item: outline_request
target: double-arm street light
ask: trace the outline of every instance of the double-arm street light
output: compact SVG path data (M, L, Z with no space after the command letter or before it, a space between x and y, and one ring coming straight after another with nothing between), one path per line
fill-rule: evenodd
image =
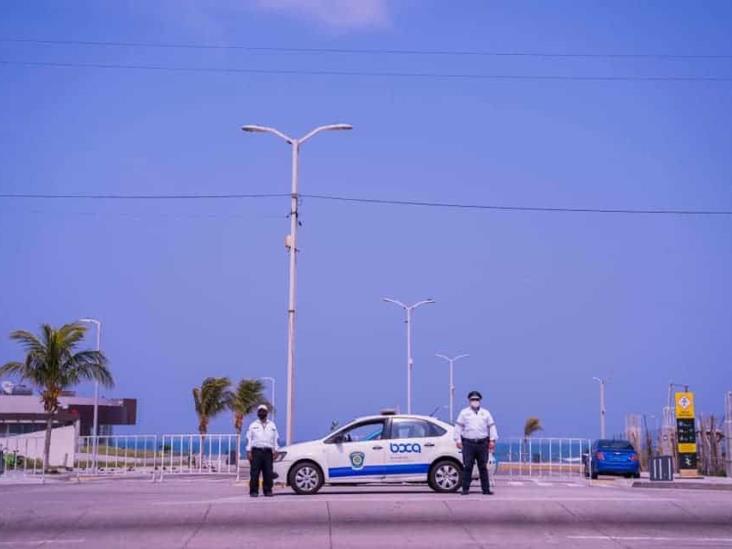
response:
M384 301L395 304L403 308L406 314L407 348L407 413L412 414L412 372L413 368L412 347L412 338L411 323L412 311L422 305L436 303L431 299L424 300L411 305L407 305L397 300L389 298L383 298Z
M289 252L288 332L287 392L287 408L286 441L288 445L292 443L293 435L294 401L294 381L295 353L294 349L295 337L296 269L297 240L299 198L298 190L299 156L300 146L311 138L323 131L346 130L351 130L352 126L348 124L333 124L317 127L299 139L290 137L274 128L256 125L244 125L241 129L246 132L265 133L270 133L282 139L291 145L292 157L291 203L290 220L290 233L286 241Z
M454 396L455 392L454 377L454 362L469 356L468 354L462 354L451 358L442 354L435 354L436 357L446 360L449 365L449 406L450 422L455 421L454 412Z
M93 419L92 434L93 438L92 439L92 461L94 470L96 470L97 454L98 421L98 405L99 383L96 379L94 385ZM96 328L96 351L99 352L101 347L101 321L93 318L82 318L79 322L94 324Z

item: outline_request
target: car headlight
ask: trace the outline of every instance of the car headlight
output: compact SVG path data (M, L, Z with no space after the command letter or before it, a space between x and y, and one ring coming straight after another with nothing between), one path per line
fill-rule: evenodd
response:
M277 453L274 458L274 462L278 462L283 461L287 454L287 452L281 451Z

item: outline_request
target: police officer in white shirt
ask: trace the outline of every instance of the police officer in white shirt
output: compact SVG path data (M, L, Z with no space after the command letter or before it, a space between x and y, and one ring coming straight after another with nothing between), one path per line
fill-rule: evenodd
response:
M274 422L267 419L269 409L263 404L257 407L257 415L258 419L252 422L247 431L247 457L250 463L250 497L258 497L260 471L263 478L263 489L265 497L271 497L273 488L273 460L279 449L278 442L278 433Z
M462 450L464 469L461 495L467 495L471 484L473 467L477 460L482 490L484 495L491 495L487 466L489 450L494 450L498 434L492 415L487 409L481 408L482 395L477 391L471 391L468 396L469 406L461 411L456 420L454 435L457 446Z

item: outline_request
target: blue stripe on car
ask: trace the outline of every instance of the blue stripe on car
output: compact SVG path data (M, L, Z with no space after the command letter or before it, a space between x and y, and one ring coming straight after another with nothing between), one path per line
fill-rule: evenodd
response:
M357 476L374 476L387 475L410 474L427 474L429 470L429 464L397 464L395 465L379 465L365 466L360 469L354 469L350 467L343 467L329 468L329 477L333 478Z

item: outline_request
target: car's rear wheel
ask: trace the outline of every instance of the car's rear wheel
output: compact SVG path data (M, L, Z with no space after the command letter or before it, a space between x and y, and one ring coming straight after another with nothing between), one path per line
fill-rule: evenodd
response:
M288 477L288 483L297 494L304 495L311 495L317 493L324 483L324 477L322 471L318 465L313 462L306 461L296 464L290 471Z
M428 482L431 488L437 492L444 493L455 492L460 488L462 472L460 467L456 462L449 460L441 460L434 464L429 473Z

